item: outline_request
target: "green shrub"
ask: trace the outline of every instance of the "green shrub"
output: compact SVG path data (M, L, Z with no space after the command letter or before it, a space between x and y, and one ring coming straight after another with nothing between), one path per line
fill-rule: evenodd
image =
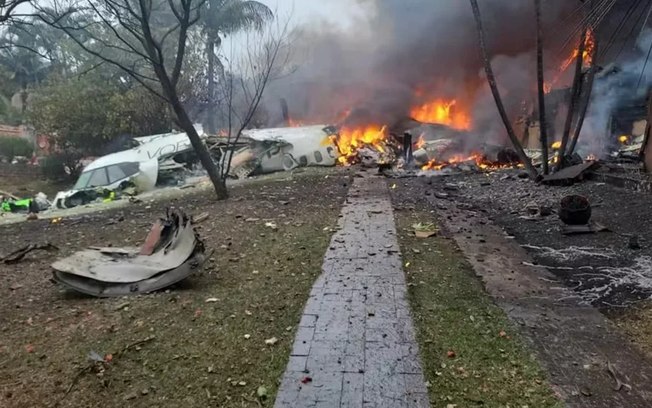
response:
M0 156L6 157L10 162L17 156L31 157L34 151L34 147L32 143L26 139L13 137L0 137Z
M58 181L65 180L76 180L83 168L81 164L82 156L78 151L70 151L57 153L46 157L39 163L44 176L49 179Z

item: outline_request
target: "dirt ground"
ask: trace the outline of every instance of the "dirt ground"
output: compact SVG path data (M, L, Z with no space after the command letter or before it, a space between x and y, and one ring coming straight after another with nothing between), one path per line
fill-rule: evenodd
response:
M22 180L10 179L0 180L0 190L13 194L21 198L30 198L41 192L45 193L50 199L55 197L56 192L69 189L74 182L53 182L43 179L36 179L28 179Z
M321 263L350 181L348 173L296 175L289 180L269 181L231 188L232 198L216 203L208 192L169 202L145 203L118 210L67 219L57 224L42 220L0 227L3 243L0 252L7 252L26 243L50 241L61 249L58 254L33 253L17 265L0 265L0 407L60 406L65 407L179 407L255 407L272 405L279 380L285 368L299 316L315 278L319 275ZM164 213L166 205L180 207L190 214L210 213L210 218L198 226L209 259L201 271L177 286L160 293L117 299L96 299L65 291L51 282L50 264L55 258L92 245L130 246L141 243L153 221ZM111 363L89 364L90 351L102 356L112 355ZM275 222L277 230L265 226L266 222ZM278 339L274 345L267 345L265 339Z

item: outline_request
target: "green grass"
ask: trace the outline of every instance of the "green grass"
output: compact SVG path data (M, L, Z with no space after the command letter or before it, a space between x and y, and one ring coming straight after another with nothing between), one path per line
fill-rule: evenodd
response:
M522 407L539 408L564 406L555 397L540 367L504 313L488 296L467 262L452 241L439 236L427 239L417 239L412 233L411 226L418 222L434 222L432 214L426 212L397 213L397 223L408 283L408 294L413 313L426 379L428 383L432 407Z

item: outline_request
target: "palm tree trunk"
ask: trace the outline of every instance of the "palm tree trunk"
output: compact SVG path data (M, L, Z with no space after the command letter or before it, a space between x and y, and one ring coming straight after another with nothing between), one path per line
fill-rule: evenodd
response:
M537 47L537 69L538 91L539 119L540 139L542 151L543 169L543 174L546 175L549 173L549 159L547 125L547 121L545 101L544 76L543 45L543 41L541 15L541 0L535 0L536 23L537 27L536 39Z
M215 99L216 101L215 88L215 58L216 60L215 50L216 44L213 38L210 35L206 45L208 65L207 69L208 81L207 87L208 97L208 106L207 113L208 111L207 125L209 134L214 135L217 133L217 126L216 121L217 117Z
M581 111L577 121L573 137L568 148L568 155L572 155L574 152L578 141L591 100L592 92L595 76L598 70L597 59L599 43L596 38L593 53L593 58L592 65L588 73L584 91L580 91L580 95L584 95L581 102Z
M567 149L570 133L578 101L580 96L579 93L581 83L583 60L587 31L587 26L582 28L582 33L580 37L580 43L578 47L578 55L576 61L575 71L570 100L560 148L558 152L558 160L556 164L556 171L560 170L564 166L565 158L568 154Z
M486 46L485 36L480 11L477 0L470 0L476 24L480 48L484 64L484 67L488 82L498 110L509 137L517 154L524 165L531 179L537 179L539 176L530 159L526 154L513 129L505 109L498 89Z

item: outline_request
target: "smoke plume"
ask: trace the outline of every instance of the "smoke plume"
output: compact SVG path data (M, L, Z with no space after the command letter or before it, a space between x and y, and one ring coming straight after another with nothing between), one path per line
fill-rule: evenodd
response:
M277 125L282 123L279 98L287 99L292 118L314 123L335 123L349 110L348 122L371 122L390 126L408 116L413 106L437 98L457 100L457 107L465 109L472 116L473 130L479 142L502 142L507 138L485 79L472 12L467 0L357 0L367 11L365 19L354 24L352 29L340 30L316 21L297 29L294 36L293 53L297 71L292 75L272 82L267 91L265 105ZM496 76L509 113L515 119L522 111L524 101L531 101L536 90L535 39L535 15L532 1L496 0L482 0L481 5L488 43ZM553 31L565 15L578 7L579 0L553 0L544 2L544 26ZM548 50L551 60L559 55L558 42ZM552 67L558 61L550 61Z

